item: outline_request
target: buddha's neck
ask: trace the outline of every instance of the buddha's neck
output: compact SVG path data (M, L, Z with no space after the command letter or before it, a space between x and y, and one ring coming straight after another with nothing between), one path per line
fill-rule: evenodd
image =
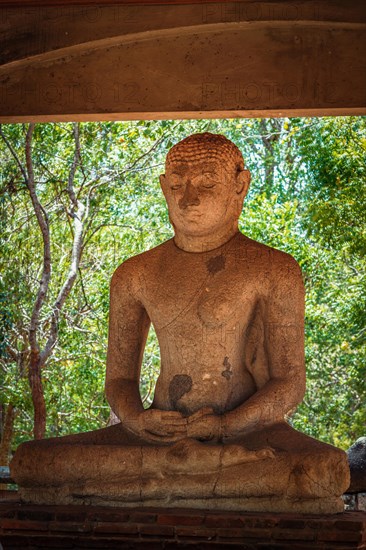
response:
M235 225L217 232L213 235L208 235L198 236L182 234L181 232L175 232L174 241L177 247L187 252L206 252L217 248L223 245L233 238L239 231L237 223Z

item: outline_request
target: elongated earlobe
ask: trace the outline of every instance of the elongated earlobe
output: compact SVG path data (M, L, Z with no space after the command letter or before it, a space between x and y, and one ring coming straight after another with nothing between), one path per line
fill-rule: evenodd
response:
M159 178L160 184L164 197L166 198L166 175L164 174L160 174Z
M247 193L249 186L251 178L251 174L250 174L249 170L244 169L237 173L236 180L237 182L236 191L238 195L243 195L243 197L245 197Z
M160 174L159 179L161 187L163 187L165 184L166 177L165 174Z

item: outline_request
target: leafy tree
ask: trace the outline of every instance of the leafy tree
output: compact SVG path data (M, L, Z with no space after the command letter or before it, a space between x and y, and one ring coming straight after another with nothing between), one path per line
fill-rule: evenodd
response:
M52 309L69 268L75 221L71 214L76 211L67 188L70 174L75 167L73 183L76 198L90 209L83 223L81 252L76 277L57 319L57 338L40 373L47 413L46 435L59 435L101 427L109 421L109 408L103 394L109 300L109 280L115 268L126 258L156 245L172 236L164 200L158 184L158 174L163 172L166 152L176 142L193 132L208 131L225 134L238 145L252 174L252 184L240 221L241 230L253 238L291 253L299 262L303 270L307 293L306 316L306 346L308 389L304 402L292 419L293 425L309 434L345 447L364 432L365 419L365 329L364 324L365 286L364 245L364 167L365 119L353 117L327 119L248 119L107 123L85 123L78 126L80 154L76 155L75 124L37 124L32 135L32 159L36 192L49 220L52 275L39 319L39 347L45 346L52 326ZM3 270L0 304L2 329L0 340L3 423L9 404L16 411L14 444L31 437L33 408L27 381L30 349L29 330L32 308L38 289L42 264L42 244L24 175L4 141L0 143L2 228ZM151 403L160 361L157 341L152 329L149 335L142 368L141 393L146 407ZM3 134L24 166L27 127L20 125L3 126Z

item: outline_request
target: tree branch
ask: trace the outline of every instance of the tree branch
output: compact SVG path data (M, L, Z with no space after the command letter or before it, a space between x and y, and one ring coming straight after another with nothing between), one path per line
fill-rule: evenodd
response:
M105 227L117 227L129 229L132 231L138 232L142 233L142 228L140 227L136 227L138 228L129 225L114 223L109 223L105 222L107 223L102 223L97 226L97 227L93 229L85 240L83 244L83 249L87 245L99 230Z
M79 208L78 207L78 203L74 189L74 182L76 170L80 162L80 144L79 127L79 123L73 123L73 133L75 144L74 156L70 171L69 172L67 191L69 195L72 204L75 209Z
M85 207L83 203L77 199L74 189L74 183L76 171L80 161L79 125L75 122L73 131L75 143L74 157L69 173L67 189L71 205L71 214L73 221L74 232L71 259L69 270L64 283L57 296L52 308L52 313L51 326L49 336L45 346L41 353L41 362L43 363L48 359L57 340L58 334L58 322L62 308L73 286L77 276L82 252Z
M20 160L13 147L3 132L1 123L0 126L0 134L2 138L12 155L21 171L25 181L27 184L28 177L25 169L20 161Z
M37 332L39 321L40 312L48 291L49 284L51 276L51 260L50 239L49 222L47 214L40 202L37 195L34 179L34 174L32 158L32 140L34 128L34 123L29 125L26 137L26 148L25 146L27 173L26 184L30 195L33 207L39 227L41 231L43 243L43 266L41 279L39 288L32 312L29 329L29 340L32 351L39 351L39 346L37 338Z

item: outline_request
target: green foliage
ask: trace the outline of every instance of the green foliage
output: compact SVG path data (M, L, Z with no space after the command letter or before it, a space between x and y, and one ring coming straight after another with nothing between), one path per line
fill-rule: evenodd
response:
M305 399L292 419L293 425L311 435L345 448L363 433L366 419L365 402L366 331L364 314L366 302L365 269L365 161L366 123L364 118L346 117L317 119L157 121L81 123L82 168L76 173L76 184L81 197L90 196L90 216L78 278L61 316L58 342L43 372L48 414L47 435L58 435L106 426L110 411L103 392L106 354L110 278L116 267L127 258L154 246L171 237L172 233L158 179L164 168L165 155L170 146L193 132L207 131L223 133L238 145L252 174L252 184L240 221L240 229L252 238L290 253L301 265L306 286L306 351L308 387ZM14 446L31 436L32 409L27 380L27 329L39 278L42 251L40 237L20 170L0 140L0 205L2 212L2 255L0 301L1 398L4 403L14 403L18 409ZM65 200L65 186L73 153L72 124L38 124L36 128L33 154L38 193L50 217L53 261L53 271L49 300L43 314L46 320L49 305L60 287L70 260L72 230ZM154 384L159 372L160 356L155 334L151 329L146 347L141 376L141 393L146 407L152 402ZM25 126L9 124L2 129L23 162Z
M366 252L366 195L365 191L366 173L366 163L365 159L366 145L366 124L363 118L350 117L348 118L326 119L319 122L305 124L298 140L299 155L307 166L309 175L306 192L307 204L307 213L304 221L309 235L313 235L325 245L342 249L347 253L364 256Z

